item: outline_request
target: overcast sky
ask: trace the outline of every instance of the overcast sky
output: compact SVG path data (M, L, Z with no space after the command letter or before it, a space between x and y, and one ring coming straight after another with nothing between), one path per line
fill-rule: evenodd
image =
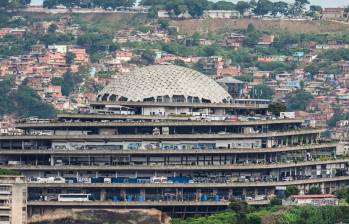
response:
M347 0L310 0L311 4L316 5L320 5L324 7L333 7L344 6L349 5L349 1ZM32 0L32 4L42 4L43 0ZM226 0L229 1L236 2L239 0ZM293 0L283 0L289 2L293 2ZM172 0L168 0L170 1ZM214 0L216 1L218 0ZM274 1L276 0L272 0Z

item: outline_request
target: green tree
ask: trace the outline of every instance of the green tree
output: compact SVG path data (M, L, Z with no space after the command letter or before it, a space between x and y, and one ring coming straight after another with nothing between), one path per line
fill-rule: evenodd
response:
M312 195L317 194L321 194L321 189L320 188L316 186L311 186L313 187L310 187L308 192L307 193L307 194Z
M53 85L62 86L64 81L63 78L59 77L53 77L51 81L52 86Z
M247 223L250 224L260 224L262 223L262 219L261 218L258 214L252 214L254 213L247 215Z
M268 110L268 111L277 116L280 116L280 112L284 112L287 111L287 108L285 104L281 102L274 102L270 104L269 103Z
M295 0L294 4L291 6L290 11L289 11L291 15L296 16L301 16L304 12L304 8L305 10L306 5L310 3L308 0Z
M53 23L53 24L50 25L48 29L48 32L51 33L55 33L57 31L58 27L57 25Z
M247 215L250 209L248 205L245 201L231 200L229 205L229 209L230 209L236 213L239 221L239 223L247 223Z
M226 1L220 1L216 2L213 6L212 9L217 10L234 10L236 9L236 5L230 2Z
M344 11L344 15L345 17L349 17L349 6L348 6L346 7L345 7Z
M345 199L348 203L349 201L349 188L347 187L345 188L343 188L336 191L335 194L339 199Z
M271 1L267 0L259 0L257 3L256 8L255 6L254 12L256 15L260 15L262 16L267 14L272 11L273 7L273 3Z
M235 76L234 78L241 81L246 82L253 82L253 75L238 75L240 76Z
M154 51L146 50L142 53L141 57L142 55L142 59L146 60L147 63L153 63L155 59L156 55Z
M75 87L75 85L72 73L68 72L66 73L65 73L63 77L62 94L65 96L69 96L72 91L73 93L73 91Z
M258 99L272 99L273 95L274 95L274 91L270 88L267 86L263 84L259 84L252 88L249 94L251 98Z
M67 52L65 58L66 63L69 65L73 64L76 56L75 55L75 54L71 52Z
M18 176L21 174L17 171L8 169L2 169L1 167L0 172L0 176L9 176L7 175L14 176Z
M305 82L302 80L299 82L301 90L304 90Z
M77 44L86 48L87 52L90 53L95 53L101 51L114 51L118 49L119 48L113 41L113 35L109 34L91 33L86 33L86 34L79 36L77 40Z
M203 11L205 10L208 5L208 1L206 0L186 0L186 4L188 8L188 11L191 16L195 18L201 17L203 15Z
M327 125L330 127L335 127L337 122L341 120L345 120L349 119L349 113L347 112L345 113L339 110L335 110L335 112L331 119L330 118L327 122Z
M282 1L278 1L278 2L273 3L271 11L271 15L275 16L274 17L278 15L278 14L283 15L287 15L289 8L288 10L288 5L287 3Z
M169 21L165 19L160 19L159 22L161 28L163 29L167 29L169 26Z
M12 101L10 97L11 93L11 87L12 87L10 79L2 79L4 80L0 80L0 96L1 94L0 101L0 115L3 115L12 111L13 109L13 105Z
M258 44L260 35L258 31L256 31L255 26L254 28L253 24L249 24L245 32L246 32L245 38L243 43L246 47L253 48Z
M309 103L313 100L313 96L310 93L303 90L298 90L289 94L286 99L286 103L288 110L292 111L301 110L305 110Z
M185 5L183 4L179 4L181 5L177 5L174 9L174 12L176 16L177 16L181 14L183 14L188 11L188 7Z
M51 9L55 7L57 4L58 6L58 0L44 0L43 3L43 7L46 8Z
M322 7L318 5L311 5L309 8L309 9L307 13L308 16L315 17L320 17L323 11Z
M298 195L299 193L299 189L295 186L288 186L286 187L285 196L288 197L291 195Z
M282 205L282 200L279 198L275 197L270 200L270 205L273 206Z
M55 116L55 110L51 105L44 103L36 92L29 87L25 85L20 85L15 96L16 104L16 110L17 114L19 117L23 117L36 116L42 118L51 118Z
M240 13L242 17L245 12L246 11L251 8L251 6L248 2L242 1L238 1L235 7L237 11L238 10Z
M151 19L155 19L158 18L158 8L156 7L151 7L148 11L147 17Z

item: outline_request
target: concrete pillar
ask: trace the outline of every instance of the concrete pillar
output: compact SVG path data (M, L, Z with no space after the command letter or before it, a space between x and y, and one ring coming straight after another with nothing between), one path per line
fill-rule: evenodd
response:
M101 201L105 201L107 198L107 193L105 189L101 189L100 198Z
M145 189L140 189L140 195L143 196L144 201L146 198Z
M242 195L245 196L246 196L246 188L243 188L243 192Z
M304 193L305 195L305 185L300 186L298 187L299 191L299 194L303 195Z
M196 192L196 201L200 201L201 197L201 189L197 189Z
M321 183L320 186L321 192L322 194L326 194L325 183Z
M126 190L124 189L120 189L120 196L126 200Z
M229 188L228 195L228 200L233 198L233 189L231 188Z

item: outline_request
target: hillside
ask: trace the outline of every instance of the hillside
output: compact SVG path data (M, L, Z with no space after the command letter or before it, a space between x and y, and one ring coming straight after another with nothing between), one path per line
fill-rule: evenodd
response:
M137 25L145 21L146 15L142 14L126 13L90 13L86 14L72 14L74 21L80 24L83 24L83 29L94 30L104 33L112 33L123 28L132 27ZM55 18L63 17L68 14L53 14L39 13L23 12L19 14L32 19L39 18L37 19L51 20Z
M334 32L349 31L349 23L340 23L333 21L302 21L280 20L269 20L247 19L201 19L199 20L182 20L172 21L172 25L179 27L179 31L185 33L203 32L212 31L220 31L232 29L246 29L249 24L253 24L256 29L263 30L272 30L281 29L286 30L291 32L306 33L319 33Z
M348 213L349 206L296 206L287 208L283 207L273 206L273 207L257 209L249 208L245 211L236 212L232 211L227 211L219 213L206 217L196 217L183 220L179 219L175 219L172 224L316 224L325 224L348 223L349 220Z
M341 22L316 20L312 21L278 20L241 19L192 19L188 20L172 20L170 25L178 26L180 32L191 34L195 32L219 31L239 29L246 29L249 24L253 24L257 30L278 30L280 29L300 33L317 33L338 32L349 31L349 23ZM97 30L104 33L112 33L123 28L139 26L143 23L152 21L147 19L145 14L121 13L90 13L86 14L72 14L75 21L85 25L88 30ZM48 18L65 16L62 14L56 14L54 15L42 13L30 13L26 12L21 15L29 16L33 18Z

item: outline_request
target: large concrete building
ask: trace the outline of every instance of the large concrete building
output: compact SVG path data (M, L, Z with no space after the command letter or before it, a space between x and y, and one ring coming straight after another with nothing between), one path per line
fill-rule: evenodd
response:
M21 176L0 176L0 224L23 224L27 223L27 190L26 181L25 177Z
M252 204L265 204L274 195L282 195L286 187L292 185L297 186L303 194L312 186L318 186L323 193L331 193L349 182L347 157L338 155L335 142L324 141L321 137L322 129L312 128L305 125L302 120L290 119L281 119L268 114L267 110L269 101L246 99L232 99L223 87L201 74L188 69L175 66L160 65L142 68L129 75L119 77L99 94L97 102L91 103L90 107L81 109L78 114L59 114L57 119L51 121L32 119L20 120L17 125L25 134L18 136L0 136L0 166L19 171L28 178L28 207L29 215L50 209L65 208L158 208L173 215L182 216L189 214L206 214L226 208L230 199L245 200Z

